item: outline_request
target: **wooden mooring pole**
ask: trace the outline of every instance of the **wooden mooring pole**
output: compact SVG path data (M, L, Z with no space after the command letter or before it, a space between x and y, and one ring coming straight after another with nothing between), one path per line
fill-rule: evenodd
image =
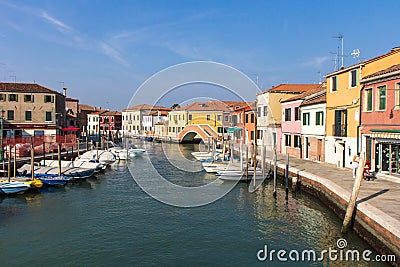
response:
M7 170L8 174L8 180L10 183L11 171L11 144L9 145L8 158L8 172Z
M30 155L31 159L30 158L31 172L31 179L34 180L34 145L35 144L31 143L31 149L30 153L31 151Z
M287 152L286 157L286 164L285 175L286 195L288 195L289 187L288 183L289 173L289 155Z
M276 147L275 145L274 152L274 171L273 188L273 196L276 197L277 195L276 189L277 183L277 154Z
M77 156L79 159L80 155L80 141L78 138L77 143Z
M17 166L16 151L16 147L14 144L14 164L13 168L14 166L13 170L14 174L14 178L18 177L17 176Z
M62 144L58 143L58 174L60 177L61 173L61 145Z
M46 152L45 147L45 143L44 141L42 145L43 147L43 162L44 164L42 165L45 165L46 159Z
M363 177L364 168L365 162L365 152L362 152L360 156L358 168L357 167L356 177L354 183L353 188L349 202L341 231L343 233L347 233L349 227L351 223L351 220L353 215L356 202Z

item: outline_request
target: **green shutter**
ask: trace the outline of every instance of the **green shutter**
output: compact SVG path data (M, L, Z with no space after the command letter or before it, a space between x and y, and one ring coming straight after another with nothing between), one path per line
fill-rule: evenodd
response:
M16 94L16 102L18 102L18 94Z
M51 102L54 103L54 96L51 96Z

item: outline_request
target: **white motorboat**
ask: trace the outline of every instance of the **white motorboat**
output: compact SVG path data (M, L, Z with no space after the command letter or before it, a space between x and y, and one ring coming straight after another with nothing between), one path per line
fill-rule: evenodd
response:
M146 151L146 150L139 148L130 148L128 151L129 157L135 157L142 156Z
M103 150L92 150L86 152L79 157L79 159L90 160L95 159L99 160L100 163L109 164L111 164L115 162L116 160L115 156L112 152Z

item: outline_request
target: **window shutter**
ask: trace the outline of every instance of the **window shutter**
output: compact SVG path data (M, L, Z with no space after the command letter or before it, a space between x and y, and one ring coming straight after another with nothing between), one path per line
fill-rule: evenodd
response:
M34 95L30 96L32 97L32 102L34 102Z
M54 103L54 96L51 96L51 102Z
M18 94L16 94L16 102L18 102Z
M26 98L28 97L25 95L24 96L24 102L28 101L27 100Z

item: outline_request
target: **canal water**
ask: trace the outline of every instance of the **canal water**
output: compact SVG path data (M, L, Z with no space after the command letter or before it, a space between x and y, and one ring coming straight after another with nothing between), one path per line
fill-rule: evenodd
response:
M336 249L336 243L339 238L345 238L347 242L347 249L373 250L352 232L344 236L340 234L341 221L320 202L308 194L299 192L290 192L287 201L285 197L285 189L280 184L276 200L272 195L272 182L266 181L260 190L252 194L248 192L247 184L239 184L223 198L208 205L194 208L179 208L160 203L149 196L135 183L125 163L116 163L104 173L80 183L70 184L62 188L47 188L41 192L0 199L0 266L268 266L370 266L374 264L363 262L348 262L332 261L312 262L280 262L275 255L272 261L268 259L262 262L257 259L257 252L267 246L269 250L313 250L319 252L325 249ZM191 145L167 145L145 143L148 153L157 169L179 185L196 186L208 183L216 177L203 171L189 174L182 172L172 173L166 157L162 156L162 149L180 150L188 159L195 146ZM142 159L136 158L129 163L135 168L140 168Z

